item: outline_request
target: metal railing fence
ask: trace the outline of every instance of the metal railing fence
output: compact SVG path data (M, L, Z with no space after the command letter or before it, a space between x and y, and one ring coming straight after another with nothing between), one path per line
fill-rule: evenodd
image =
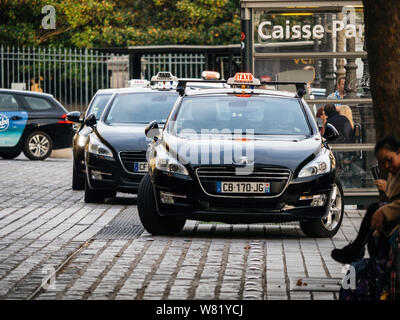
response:
M200 78L202 73L205 69L205 54L183 53L170 53L168 54L149 54L143 55L141 60L142 66L142 73L144 78L150 80L152 76L156 74L160 71L169 71L175 76L179 78Z
M109 88L111 79L110 63L115 64L122 63L117 60L113 62L119 55L101 53L92 50L84 49L48 48L30 48L8 47L0 46L0 88L19 88L34 91L50 93L58 100L69 110L77 110L84 111L92 97L98 89ZM119 84L124 87L124 82Z

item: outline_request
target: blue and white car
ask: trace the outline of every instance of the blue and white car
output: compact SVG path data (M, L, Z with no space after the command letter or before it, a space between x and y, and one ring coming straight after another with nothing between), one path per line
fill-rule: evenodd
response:
M0 157L6 159L12 159L18 157L22 151L30 160L43 160L50 156L52 150L71 147L73 134L72 123L66 119L67 115L67 111L52 95L43 93L5 89L0 89Z

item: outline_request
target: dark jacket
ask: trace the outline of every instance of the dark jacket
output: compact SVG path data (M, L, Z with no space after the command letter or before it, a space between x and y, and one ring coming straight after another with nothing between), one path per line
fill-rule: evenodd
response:
M339 137L336 142L339 143L349 143L353 142L353 131L351 127L350 121L344 116L339 114L338 112L335 112L330 115L329 115L326 122L331 124L337 129L339 133Z

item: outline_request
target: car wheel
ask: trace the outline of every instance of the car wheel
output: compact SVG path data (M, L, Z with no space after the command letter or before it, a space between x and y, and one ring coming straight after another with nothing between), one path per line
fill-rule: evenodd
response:
M151 181L150 175L148 173L142 180L140 184L138 189L137 202L138 211L141 222L146 231L153 235L172 235L177 233L181 231L185 224L186 220L182 219L182 220L171 217L164 217L160 216L157 210L155 201L155 197L153 187Z
M330 202L330 208L327 217L317 221L306 221L300 222L301 229L306 235L310 237L314 237L329 238L334 236L338 231L341 225L343 219L344 213L344 201L343 190L340 182L337 178L335 181L334 188Z
M104 203L104 201L105 197L103 192L102 191L90 189L90 188L88 184L87 179L85 179L85 187L84 202L87 203Z
M19 152L7 153L0 153L0 157L1 157L5 159L13 159L19 156L21 152L22 151L17 151Z
M23 151L26 157L32 160L43 160L50 156L53 147L53 143L51 137L47 133L40 131L36 131L29 134L27 138L25 139Z
M84 175L80 174L76 167L75 160L73 163L72 186L72 190L84 190L85 188L85 179Z

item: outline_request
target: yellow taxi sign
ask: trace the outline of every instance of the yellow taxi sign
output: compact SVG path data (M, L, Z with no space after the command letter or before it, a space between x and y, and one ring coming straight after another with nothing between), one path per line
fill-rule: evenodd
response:
M251 73L247 73L241 72L242 73L237 73L233 78L229 78L227 82L227 84L232 85L242 85L259 86L261 85L260 80L255 78Z

